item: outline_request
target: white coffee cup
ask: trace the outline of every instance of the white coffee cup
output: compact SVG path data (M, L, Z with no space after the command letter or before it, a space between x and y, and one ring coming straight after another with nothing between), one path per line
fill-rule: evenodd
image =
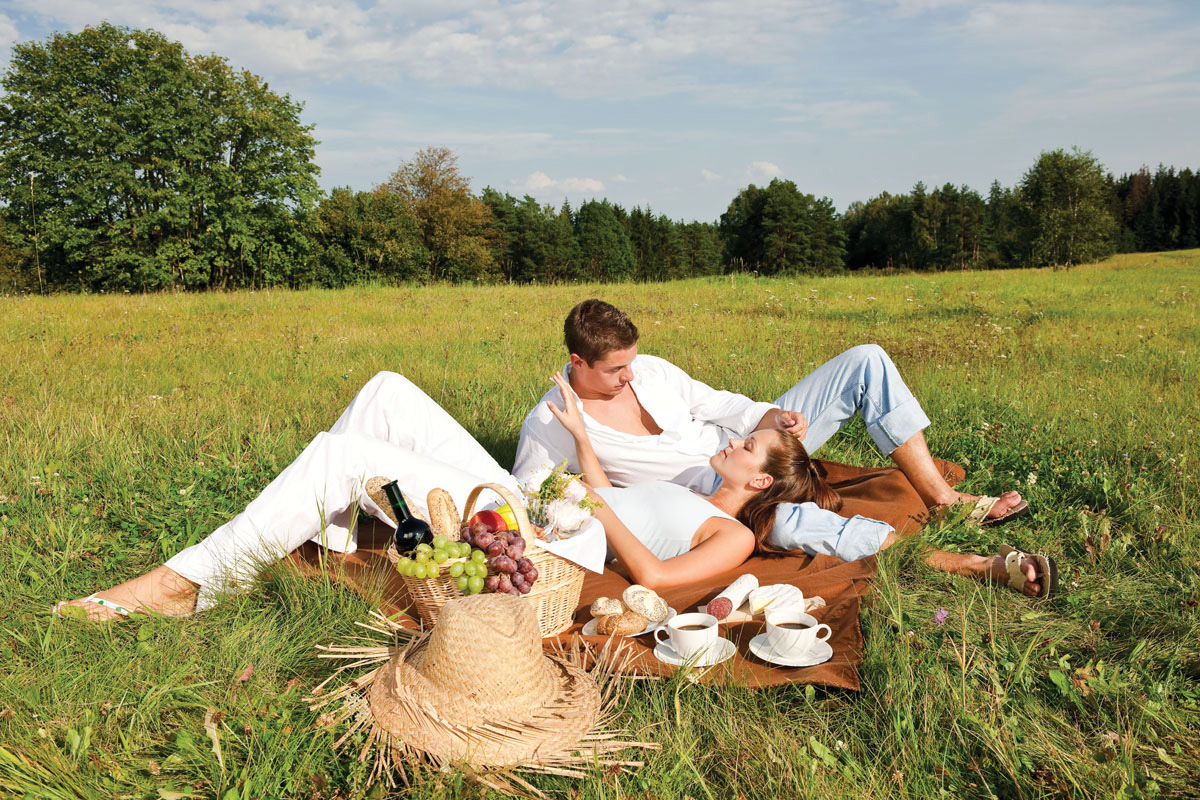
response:
M788 653L804 653L811 649L817 641L827 641L833 632L828 624L820 623L813 617L796 609L781 609L774 613L767 611L766 618L766 635L773 651L781 654Z
M714 616L703 613L686 613L676 615L654 633L655 641L662 642L667 641L679 657L686 660L706 650L718 641L718 621ZM663 639L658 635L665 632L667 639Z

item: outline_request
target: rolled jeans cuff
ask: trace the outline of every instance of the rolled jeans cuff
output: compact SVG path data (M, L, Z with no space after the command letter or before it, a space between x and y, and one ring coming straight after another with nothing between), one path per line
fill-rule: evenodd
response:
M906 442L913 436L929 426L931 422L916 399L912 398L895 407L867 426L868 433L883 454L888 455Z

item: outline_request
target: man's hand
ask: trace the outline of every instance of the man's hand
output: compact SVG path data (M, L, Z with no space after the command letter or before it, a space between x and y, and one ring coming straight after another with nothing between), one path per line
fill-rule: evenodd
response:
M780 429L790 434L803 443L808 429L808 422L804 415L798 412L790 411L781 411L778 416L778 424Z
M808 422L804 415L798 412L779 409L773 409L765 415L756 429L772 428L784 431L802 442L807 434Z

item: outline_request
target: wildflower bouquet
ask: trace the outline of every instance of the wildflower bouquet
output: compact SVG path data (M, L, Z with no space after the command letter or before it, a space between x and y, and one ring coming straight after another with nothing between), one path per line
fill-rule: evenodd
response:
M586 488L579 479L579 475L567 472L565 461L554 467L544 464L534 469L520 480L528 515L531 521L545 529L545 538L549 541L567 538L581 529L593 515L594 510L601 505L588 497Z

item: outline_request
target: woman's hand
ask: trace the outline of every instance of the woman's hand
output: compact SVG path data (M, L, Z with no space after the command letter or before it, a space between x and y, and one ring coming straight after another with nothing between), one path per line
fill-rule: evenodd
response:
M561 410L552 402L548 403L548 408L555 417L576 440L587 439L586 425L572 389L560 372L556 372L553 377L554 382L558 385L563 401L563 406Z

